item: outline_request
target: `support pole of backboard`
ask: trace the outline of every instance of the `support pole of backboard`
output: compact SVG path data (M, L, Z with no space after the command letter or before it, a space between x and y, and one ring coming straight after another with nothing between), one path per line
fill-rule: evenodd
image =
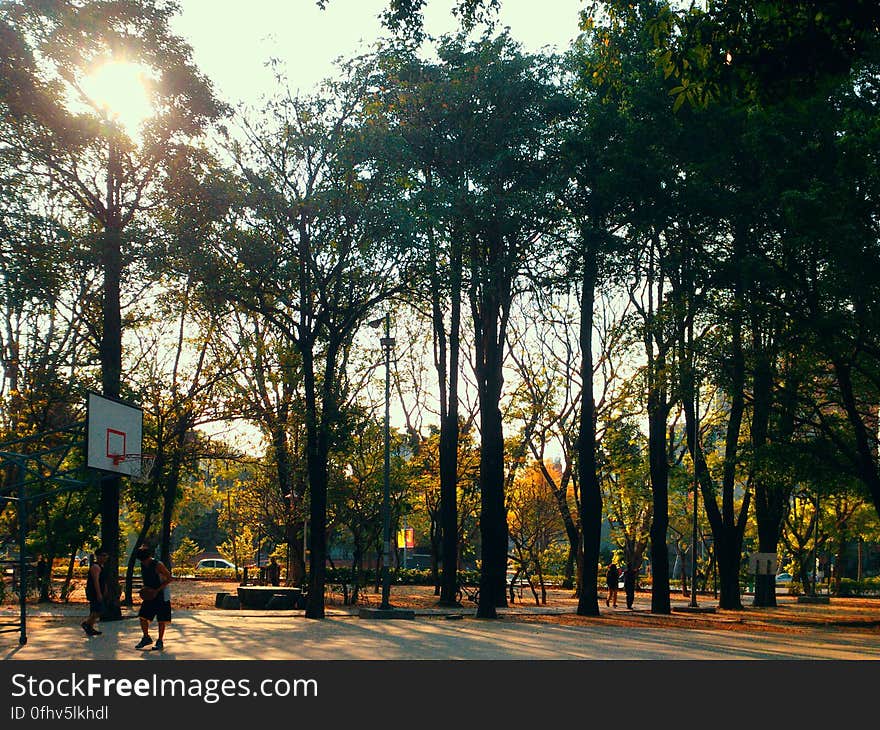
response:
M26 622L27 578L26 547L27 521L27 500L25 480L25 468L23 463L18 462L18 511L19 533L19 592L20 614L20 637L19 642L21 646L27 643Z

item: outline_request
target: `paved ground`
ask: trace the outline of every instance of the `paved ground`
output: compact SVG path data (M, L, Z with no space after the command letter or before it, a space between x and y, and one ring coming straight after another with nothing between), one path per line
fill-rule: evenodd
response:
M360 618L348 609L329 608L326 620L306 620L301 611L268 611L177 610L167 633L164 652L134 650L141 633L133 612L127 610L122 620L102 623L103 636L87 638L80 628L82 606L35 606L28 617L27 644L20 646L18 633L0 633L0 660L75 660L79 659L164 661L181 660L393 660L414 659L437 660L595 660L599 659L704 660L778 659L823 660L880 660L880 632L873 621L830 626L805 622L780 627L744 623L741 616L692 617L674 625L653 625L646 599L640 600L635 612L602 609L604 618L588 619L574 616L571 609L520 606L502 610L502 620L476 620L472 607L458 610L418 609L414 620L380 620ZM14 607L3 606L3 620L15 618Z
M579 617L570 596L554 597L554 605L540 607L523 603L501 611L499 620L475 619L473 605L455 610L438 608L430 598L412 599L414 620L361 619L354 609L334 604L323 621L305 619L302 611L241 611L187 606L176 609L163 651L135 650L141 632L133 611L127 610L121 620L99 624L103 635L87 639L79 625L86 612L85 604L36 604L28 607L27 642L20 646L18 631L0 633L0 717L53 723L49 711L69 704L82 711L110 710L102 719L132 730L156 727L156 709L169 727L183 727L182 718L195 719L203 727L247 727L269 719L290 718L292 723L364 727L445 717L449 723L543 725L548 720L617 724L626 720L624 712L632 710L632 720L670 726L688 716L717 722L720 707L746 721L757 711L765 724L816 726L840 721L840 705L827 699L844 696L870 697L877 679L872 660L880 660L880 601L834 599L831 606L806 605L786 596L778 608L652 615L648 594L638 596L635 611L600 605L601 617ZM51 690L50 679L82 682L85 675L112 682L163 681L188 689L151 695L152 699L103 692L87 698L41 694L20 696L23 676ZM235 688L250 680L247 692L216 697L220 681ZM314 693L290 694L290 688L305 680L313 683ZM1 622L17 619L16 606L0 606ZM676 595L673 608L685 607L688 601Z

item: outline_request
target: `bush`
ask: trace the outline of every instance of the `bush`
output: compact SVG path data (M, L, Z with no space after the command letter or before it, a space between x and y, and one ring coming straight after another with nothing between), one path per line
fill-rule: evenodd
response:
M395 582L400 584L409 585L433 585L433 581L432 574L430 569L400 569L396 574Z
M868 577L860 581L848 578L841 578L838 593L839 596L875 596L880 594L880 577Z
M73 569L72 577L85 579L88 576L89 566L85 565L81 566L76 564ZM55 579L65 579L67 575L67 564L63 566L55 566L52 570L52 577Z
M433 585L433 577L430 569L401 569L391 572L391 581L398 585ZM326 583L352 583L352 569L348 567L327 568L326 577ZM470 585L478 585L480 577L478 571L460 571L458 575L460 583ZM359 574L361 585L369 585L375 583L376 579L375 571L371 569L364 569Z
M185 567L190 568L195 567L197 557L201 552L201 548L192 540L188 537L184 537L181 541L179 547L171 554L171 565L180 568Z

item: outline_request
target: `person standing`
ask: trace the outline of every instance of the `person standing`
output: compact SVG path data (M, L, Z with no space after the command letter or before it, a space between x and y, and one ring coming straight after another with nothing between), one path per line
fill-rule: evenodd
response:
M619 575L619 570L614 561L612 560L606 572L606 581L608 592L606 600L606 606L613 605L613 607L617 607L617 599Z
M103 633L95 628L95 624L104 612L104 599L106 587L103 568L109 554L103 548L99 548L94 554L94 558L88 570L86 589L86 597L89 603L89 616L80 624L86 634L89 638Z
M37 584L39 593L39 602L46 602L50 600L49 596L51 584L51 580L49 566L44 556L40 554L36 567Z
M158 625L158 637L153 649L164 650L164 637L167 624L171 622L171 605L170 584L173 578L170 571L164 564L153 557L152 550L146 546L140 546L136 552L136 558L141 564L143 586L141 593L143 600L138 615L143 636L135 648L142 649L154 643L149 631L151 623L155 618Z
M627 608L633 610L634 597L635 593L637 572L635 568L628 564L624 574L624 586Z
M271 586L279 586L280 584L281 567L278 563L276 557L272 556L268 567L267 565L267 578Z

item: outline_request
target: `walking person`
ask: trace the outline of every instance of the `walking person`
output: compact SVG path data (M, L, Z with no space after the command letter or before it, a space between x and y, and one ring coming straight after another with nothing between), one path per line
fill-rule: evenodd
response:
M613 605L613 607L617 607L617 601L619 574L619 570L613 559L606 570L606 581L608 592L606 600L606 606Z
M146 546L140 546L136 552L136 558L141 564L143 587L141 591L142 603L138 613L142 633L142 637L135 648L143 649L154 643L149 631L151 623L155 618L158 626L158 637L152 649L160 651L164 649L164 637L167 624L171 622L171 605L170 584L173 578L170 571L164 564L153 557L152 550Z
M108 557L108 553L103 548L99 548L94 554L94 558L89 567L86 586L86 597L89 603L89 616L80 624L86 634L90 637L103 634L94 627L105 610L104 598L106 587L103 567Z
M633 566L628 565L624 574L624 588L626 599L627 608L633 611L634 595L635 595L637 571Z
M48 562L41 553L36 566L37 585L39 593L39 602L46 602L50 600L51 578L49 566Z

